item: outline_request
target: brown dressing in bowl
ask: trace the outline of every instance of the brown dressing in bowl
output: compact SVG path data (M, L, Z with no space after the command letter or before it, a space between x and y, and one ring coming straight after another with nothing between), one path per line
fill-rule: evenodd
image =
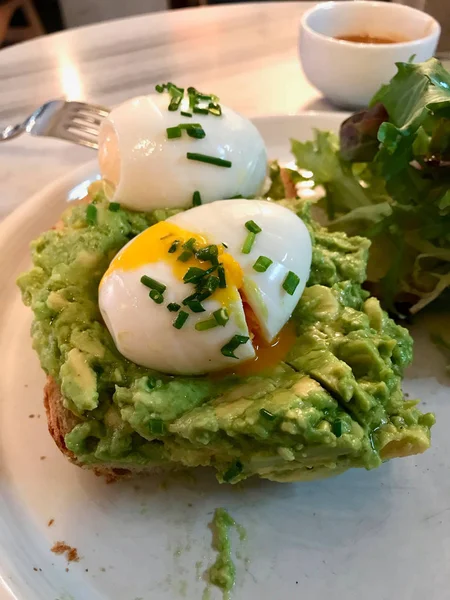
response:
M347 35L335 36L335 39L345 41L357 43L374 44L391 44L404 42L409 40L404 38L396 37L391 37L371 36L367 34L351 34Z

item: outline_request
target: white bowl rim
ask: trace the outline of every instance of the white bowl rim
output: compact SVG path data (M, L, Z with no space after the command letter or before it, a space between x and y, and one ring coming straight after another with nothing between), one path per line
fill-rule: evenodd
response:
M321 2L306 11L303 15L301 21L301 26L310 34L322 40L343 46L364 48L371 49L377 48L382 49L388 49L409 47L413 47L439 36L441 32L441 27L438 21L433 17L427 13L406 5L389 3L373 0L343 0L339 1L333 0ZM369 6L383 8L395 6L395 10L403 11L405 14L418 13L427 17L432 25L433 29L428 35L410 40L401 42L383 43L357 42L342 40L320 33L315 30L308 24L308 20L311 15L317 12L333 7L339 10L339 7L344 5L361 6Z

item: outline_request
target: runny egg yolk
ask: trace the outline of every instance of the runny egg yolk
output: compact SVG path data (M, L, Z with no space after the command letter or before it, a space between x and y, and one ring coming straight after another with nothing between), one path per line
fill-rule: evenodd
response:
M154 262L165 262L171 265L174 276L181 281L190 267L206 269L211 265L207 262L202 262L194 254L185 262L178 260L183 250L182 245L194 237L196 248L206 247L210 244L204 236L187 231L170 222L162 221L150 227L137 237L120 253L114 258L102 279L100 286L107 276L117 270L130 271ZM216 300L224 307L236 301L236 289L241 289L243 282L243 274L240 266L231 255L225 252L223 246L218 245L218 260L224 267L227 286L223 288L217 288L211 297ZM174 242L178 242L175 252L170 253L169 250Z
M289 351L295 343L296 337L295 325L292 320L288 321L276 337L271 343L266 342L260 332L259 324L253 311L243 297L245 315L247 324L252 337L252 343L256 353L255 357L243 363L230 371L229 372L243 377L259 373L274 367L285 359Z

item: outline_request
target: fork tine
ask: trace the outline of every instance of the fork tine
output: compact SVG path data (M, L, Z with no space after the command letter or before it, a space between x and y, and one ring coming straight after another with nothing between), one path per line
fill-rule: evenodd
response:
M72 119L73 122L82 124L87 123L99 127L103 119L103 118L92 117L90 116L85 115L82 115L78 116L74 116Z
M89 136L85 133L63 128L56 134L50 136L55 138L62 139L76 143L76 144L85 146L94 149L98 149L98 141Z
M72 131L74 133L81 132L97 137L99 132L98 129L96 129L80 123L76 123L72 122L72 123L65 126L65 127L68 131Z
M69 110L77 112L82 112L88 114L86 115L104 117L108 116L110 111L105 107L100 105L88 104L80 102L68 102L66 105Z

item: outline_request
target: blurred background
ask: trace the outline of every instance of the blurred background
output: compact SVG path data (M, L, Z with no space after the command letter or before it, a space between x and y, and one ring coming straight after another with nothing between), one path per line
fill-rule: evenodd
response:
M0 47L4 47L12 44L45 34L117 18L152 12L198 6L229 3L246 0L0 0ZM449 0L396 0L402 3L424 10L434 16L443 25L443 34L441 38L441 44L450 38Z

